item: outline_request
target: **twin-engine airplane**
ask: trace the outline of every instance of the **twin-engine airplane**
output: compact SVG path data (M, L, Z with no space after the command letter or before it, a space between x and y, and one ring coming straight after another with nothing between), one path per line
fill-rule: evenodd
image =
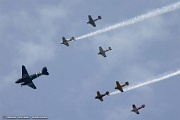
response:
M97 16L99 17L96 19L92 19L91 15L88 15L89 22L88 20L87 24L90 24L94 27L96 27L95 21L96 21L102 18L101 16Z
M99 55L101 54L103 57L107 57L106 56L105 52L112 50L112 48L110 46L107 50L103 50L103 49L100 45L99 50L98 56Z
M98 92L97 90L97 97L96 95L95 99L100 99L98 100L103 101L103 97L107 95L109 95L109 91L108 91L104 94L100 94L99 90Z
M132 107L134 108L130 111L137 113L135 114L140 114L138 110L145 107L145 105L144 104L139 107L136 107L133 103Z
M34 79L42 75L49 75L48 71L47 73L47 68L45 67L42 68L42 71L39 72L31 75L29 75L24 65L22 67L22 78L18 79L15 83L22 83L21 86L22 88L23 85L27 85L32 88L35 89L36 89L36 87L32 81Z
M69 39L64 38L66 37L62 37L61 45L62 44L63 44L67 46L69 46L69 43L68 42L75 40L75 39L76 38L72 37Z
M116 85L115 89L117 89L122 92L124 92L122 87L127 86L125 85L129 85L129 84L128 80L127 82L124 82L126 83L121 85L118 81L116 81Z

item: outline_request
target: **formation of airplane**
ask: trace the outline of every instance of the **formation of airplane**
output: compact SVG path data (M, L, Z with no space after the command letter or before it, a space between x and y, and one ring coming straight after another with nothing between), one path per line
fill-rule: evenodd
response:
M145 105L144 104L138 107L136 107L133 103L132 108L134 108L130 111L137 113L135 114L140 114L139 111L140 109L145 108Z
M75 40L75 39L76 38L72 37L69 39L64 38L66 37L62 37L61 45L62 44L63 44L67 46L69 46L69 42Z
M121 88L127 85L129 85L129 82L124 82L126 83L121 85L118 81L116 81L116 85L115 89L117 89L121 91L122 92L123 92L123 88ZM95 99L100 99L98 100L103 101L103 97L107 95L111 95L110 94L108 90L105 94L100 94L99 90L98 92L97 90L97 97L96 95Z
M96 27L95 21L102 19L101 15L100 17L99 15L98 18L94 19L90 16L92 15L88 15L88 19L89 19L87 22L87 24L90 24L94 27ZM63 44L67 46L69 46L69 42L72 41L76 40L74 39L76 38L72 37L69 39L64 38L66 37L62 37L61 45L62 44Z
M108 49L104 50L103 49L100 45L99 50L98 56L99 55L103 55L101 56L106 57L106 52L112 50L112 48L110 46Z
M99 90L98 92L97 90L97 97L96 95L95 99L100 99L98 100L103 101L103 97L107 95L109 95L109 91L108 91L104 94L100 94Z
M95 21L102 19L101 15L100 17L99 15L98 18L94 19L90 16L92 15L88 15L88 19L89 19L87 22L87 24L90 24L94 27L96 27Z
M36 89L36 87L32 81L33 80L42 75L49 75L49 74L46 67L43 67L41 71L37 73L30 75L28 73L24 65L22 65L22 77L15 82L16 83L22 83L21 86L21 87L25 85L27 85L32 88L35 89ZM124 92L123 87L129 85L129 82L128 81L123 84L121 84L117 81L116 80L116 85L115 89L117 89L122 92ZM101 16L98 16L98 18L94 19L90 16L92 15L88 15L88 19L89 19L87 23L87 24L91 24L94 27L96 27L95 21L102 19ZM64 38L66 37L62 37L61 45L62 44L63 44L67 46L69 46L69 42L74 41L76 40L74 39L76 38L72 37L69 39ZM108 49L104 50L103 49L100 45L99 50L99 51L98 55L102 55L103 57L107 57L106 54L106 52L112 50L111 46L110 48L109 46ZM106 93L102 94L98 91L97 92L97 96L95 96L95 99L100 99L98 100L103 101L103 97L105 96L109 96L110 94L108 90ZM133 109L130 111L137 113L135 114L140 114L139 111L141 109L145 107L145 105L144 104L138 107L134 106L136 105L134 103L132 106Z
M117 81L116 80L116 85L115 89L117 89L122 92L124 92L123 89L123 87L129 85L129 82L128 81L123 84L121 84ZM141 109L145 107L145 105L144 104L138 107L134 106L136 105L134 103L132 106L133 109L130 111L137 113L135 114L140 114L139 111ZM98 90L97 93L97 97L96 95L95 99L100 99L98 100L103 101L103 97L107 95L110 95L109 91L105 92L107 93L101 94Z
M124 82L126 83L121 85L118 81L116 81L116 85L115 89L117 89L122 92L124 92L122 87L127 86L125 85L129 85L129 84L128 80L127 82Z
M29 75L24 65L22 65L22 78L18 79L15 83L22 83L21 86L22 88L23 85L27 85L32 88L35 89L36 89L36 87L32 81L33 80L38 77L42 75L49 75L48 71L47 73L47 68L45 67L42 68L42 71L39 72L31 75Z

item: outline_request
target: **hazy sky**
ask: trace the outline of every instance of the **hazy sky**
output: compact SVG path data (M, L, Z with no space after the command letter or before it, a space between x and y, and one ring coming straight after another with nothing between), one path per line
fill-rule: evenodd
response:
M73 42L71 42L69 48L59 43L63 36L67 38L74 36L75 38L103 28L132 18L139 15L144 14L158 8L177 2L179 0L135 0L131 1L123 0L77 0L73 1L67 0L0 0L0 61L1 65L0 70L0 116L47 116L51 120L111 120L137 120L141 119L152 120L156 119L159 120L176 120L180 119L179 108L180 95L178 91L180 87L180 76L176 76L161 82L142 87L137 89L112 96L105 97L103 102L95 100L96 90L104 94L107 90L113 92L117 79L121 84L128 80L131 85L135 85L169 72L180 69L180 58L179 54L180 48L180 9L174 11L160 16L145 20L141 22L95 36ZM45 66L48 68L49 76L41 76L33 81L37 88L36 90L26 86L21 87L20 84L15 84L16 79L21 77L21 65L25 65L30 75L31 74L38 72ZM89 14L94 18L101 14L102 19L96 22L97 27L86 24ZM107 58L97 55L99 46L105 48L112 47L112 51L107 52ZM140 110L140 115L130 112L133 103L138 106L142 104L146 105L145 109Z

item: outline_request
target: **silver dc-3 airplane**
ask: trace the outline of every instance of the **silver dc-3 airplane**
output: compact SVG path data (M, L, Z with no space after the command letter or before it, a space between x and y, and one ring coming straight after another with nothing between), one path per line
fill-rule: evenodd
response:
M94 27L96 27L95 21L99 20L103 17L99 16L97 17L99 18L94 19L90 16L92 15L88 15L89 22L88 20L87 24L90 24Z
M107 50L103 50L103 49L100 45L99 50L98 56L99 55L101 54L103 57L107 57L106 56L105 52L112 50L112 48L110 46Z
M72 37L69 39L64 38L66 37L62 37L61 45L62 44L63 44L67 46L69 46L69 42L72 41L76 40L74 39L76 38Z
M22 83L21 86L22 88L23 85L27 85L32 88L35 89L36 89L36 87L32 81L33 80L38 77L42 75L49 75L48 71L47 73L47 68L45 67L42 68L42 71L39 72L31 75L29 75L24 65L22 67L22 78L18 79L15 83Z

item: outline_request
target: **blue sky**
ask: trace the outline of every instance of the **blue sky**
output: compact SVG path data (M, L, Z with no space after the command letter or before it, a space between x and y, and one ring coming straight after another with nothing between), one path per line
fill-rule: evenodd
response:
M73 120L96 120L100 119L109 120L129 119L128 120L144 119L148 120L157 119L169 120L170 119L179 119L180 97L178 90L180 86L180 76L176 76L165 81L143 87L120 94L104 98L104 103L94 99L98 90L102 93L108 90L113 93L116 79L122 83L129 80L130 85L135 85L160 75L180 68L180 58L179 54L180 48L180 25L179 21L180 17L180 9L175 11L128 26L85 39L70 43L70 48L60 44L62 36L69 38L73 36L77 37L134 17L148 12L157 8L177 2L177 0L137 0L129 1L121 0L107 1L101 0L97 1L79 0L74 1L64 0L0 0L0 54L1 56L0 61L1 65L0 70L0 93L1 97L0 102L0 115L31 116L41 115L48 116L50 120L60 119ZM30 74L40 71L46 65L50 74L49 76L42 76L33 81L38 89L34 90L26 86L22 87L15 83L16 79L21 76L21 65L25 65ZM103 19L98 21L96 28L86 24L88 15L96 16L101 15ZM140 105L145 104L146 108L140 111L140 116L130 112L132 104ZM99 46L106 48L112 46L112 51L108 52L106 58L97 55Z

